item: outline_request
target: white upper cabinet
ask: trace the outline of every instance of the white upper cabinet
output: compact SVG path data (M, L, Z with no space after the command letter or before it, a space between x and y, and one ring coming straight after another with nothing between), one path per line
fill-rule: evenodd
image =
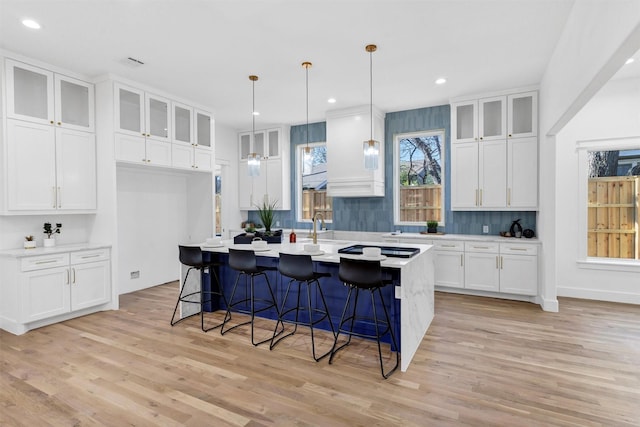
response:
M538 157L537 130L537 91L508 93L452 103L451 114L452 143L451 150L451 210L537 210Z
M506 137L506 97L500 95L499 97L483 98L478 101L479 119L478 137L480 141L503 139Z
M174 131L173 140L189 144L195 144L195 139L193 135L193 108L185 105L174 102L173 104L173 117Z
M203 147L211 147L213 138L212 137L212 118L211 114L196 109L194 110L195 122L195 145Z
M171 137L170 102L168 99L155 95L146 93L138 89L116 84L115 88L116 96L115 104L116 106L116 131L125 134L142 137L151 138L162 141L169 142Z
M508 138L529 137L537 136L537 129L538 125L537 120L537 91L514 94L508 96Z
M168 99L152 94L145 94L145 121L146 137L152 138L167 142L171 139L170 101Z
M92 84L38 67L8 59L6 59L6 70L7 117L36 123L52 125L89 132L94 132L94 88Z

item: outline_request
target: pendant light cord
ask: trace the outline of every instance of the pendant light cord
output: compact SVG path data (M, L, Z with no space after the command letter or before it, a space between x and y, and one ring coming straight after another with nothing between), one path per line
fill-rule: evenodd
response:
M308 76L308 72L309 66L305 66L306 74L306 146L308 151L309 143L309 93Z
M370 136L370 141L373 140L373 114L372 105L373 95L372 93L373 89L372 81L373 77L372 70L372 56L373 50L369 50L370 56L370 132L371 138Z

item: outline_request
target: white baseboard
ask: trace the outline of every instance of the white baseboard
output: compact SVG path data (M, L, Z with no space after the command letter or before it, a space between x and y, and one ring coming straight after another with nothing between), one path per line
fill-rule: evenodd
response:
M557 287L557 297L567 297L585 299L589 299L612 302L635 304L640 304L640 293L636 293L622 292L576 288L564 287Z

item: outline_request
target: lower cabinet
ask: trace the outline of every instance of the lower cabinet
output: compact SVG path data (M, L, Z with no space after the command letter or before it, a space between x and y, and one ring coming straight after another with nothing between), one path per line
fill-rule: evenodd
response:
M453 288L464 288L465 284L465 277L464 242L460 241L433 241L434 249L435 281L435 285Z
M111 284L110 257L108 247L74 252L61 252L49 255L44 254L14 259L13 266L11 260L3 260L2 277L3 281L2 296L3 301L0 314L3 329L19 334L31 329L30 323L40 321L36 326L40 326L57 321L56 316L74 317L72 313L111 302ZM45 322L50 318L52 322Z

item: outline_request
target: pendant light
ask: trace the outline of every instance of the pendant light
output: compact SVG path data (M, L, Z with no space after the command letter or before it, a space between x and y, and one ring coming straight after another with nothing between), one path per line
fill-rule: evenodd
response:
M308 75L309 67L310 69L313 63L306 61L302 63L302 67L306 69L306 146L303 152L303 175L309 175L312 171L312 160L311 149L309 146L309 94Z
M364 162L365 169L372 170L378 169L380 146L380 142L373 139L373 109L372 68L372 53L377 50L377 46L372 44L366 46L365 49L370 55L370 123L371 130L370 139L363 142Z
M260 172L260 155L255 152L251 152L247 157L248 175L253 177L255 176L259 176ZM248 79L252 81L252 130L250 138L250 143L252 147L254 147L255 131L255 117L256 113L255 108L255 83L258 79L258 76L254 75L250 75Z

